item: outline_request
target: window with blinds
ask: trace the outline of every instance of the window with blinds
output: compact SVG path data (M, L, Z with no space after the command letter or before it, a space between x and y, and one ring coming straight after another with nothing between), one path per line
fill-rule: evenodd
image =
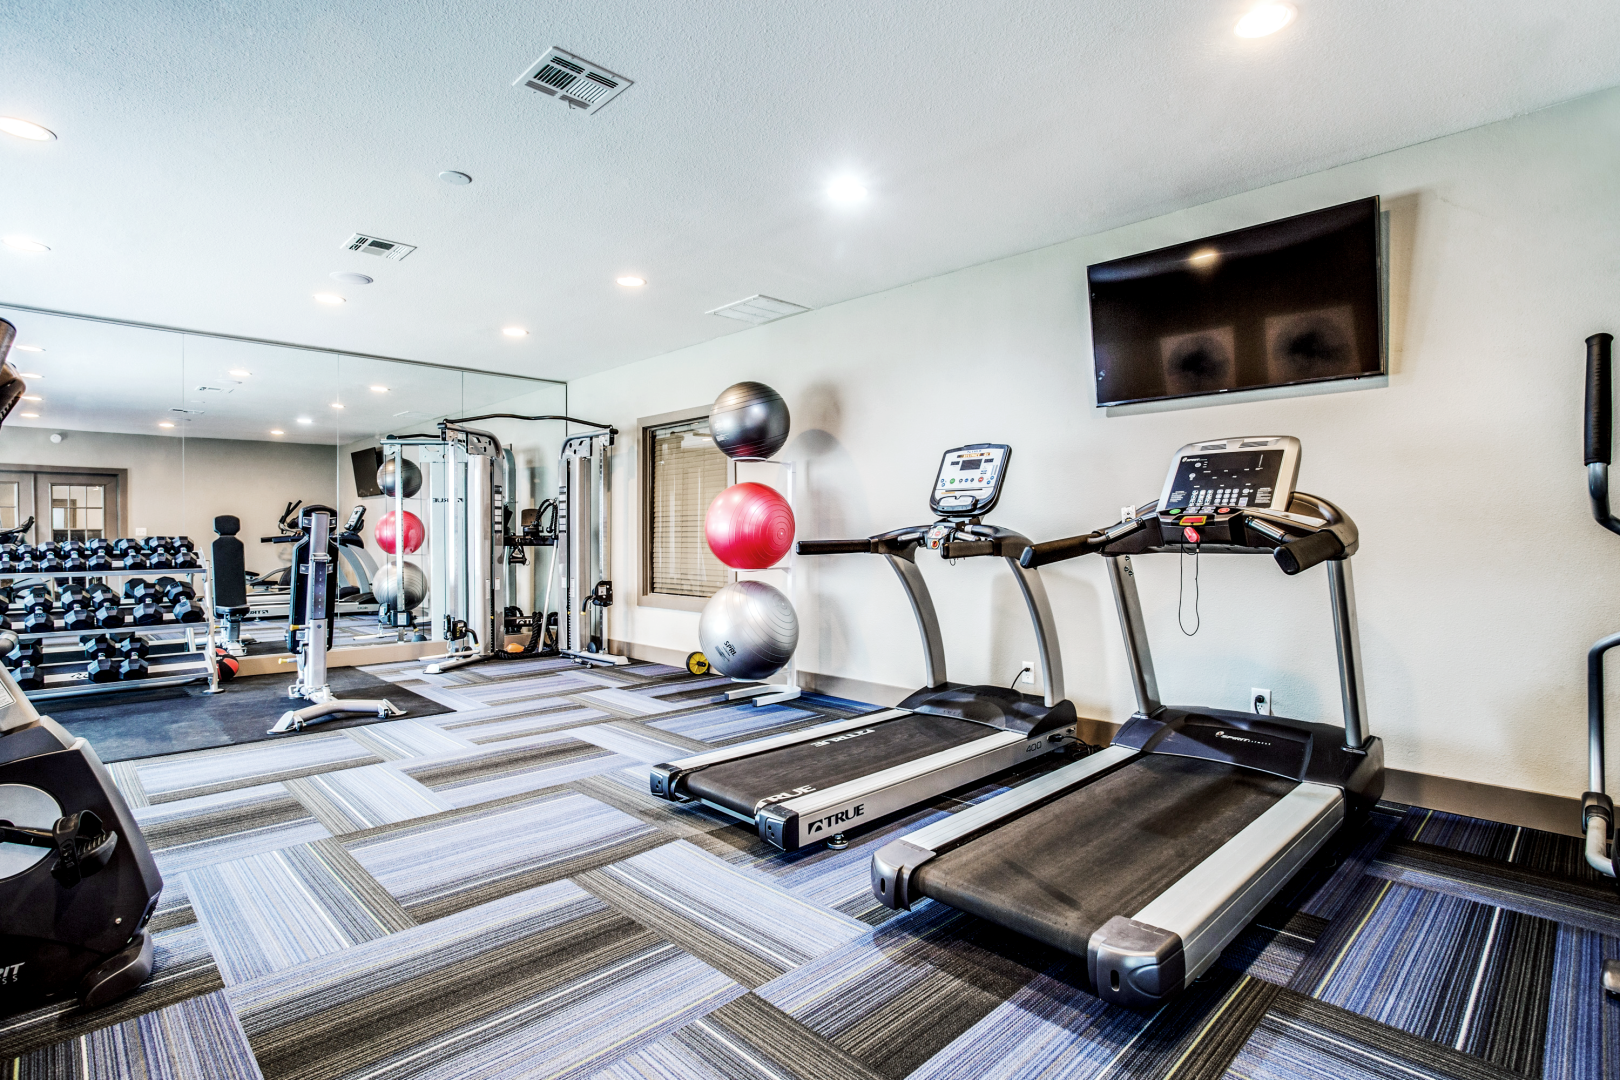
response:
M648 593L707 599L727 583L728 570L711 552L704 537L704 520L710 502L727 486L727 458L713 445L706 416L695 419L646 428L643 443L648 449L649 504L647 513Z

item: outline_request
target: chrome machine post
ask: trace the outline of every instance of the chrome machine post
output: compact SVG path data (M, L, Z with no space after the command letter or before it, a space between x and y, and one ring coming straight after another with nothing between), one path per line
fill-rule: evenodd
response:
M1139 713L1145 716L1153 716L1162 708L1139 596L1129 556L1105 556L1120 622Z
M1328 560L1327 568L1340 676L1342 703L1346 735L1345 746L1351 750L1360 750L1367 741L1366 709L1362 661L1352 572L1349 558Z

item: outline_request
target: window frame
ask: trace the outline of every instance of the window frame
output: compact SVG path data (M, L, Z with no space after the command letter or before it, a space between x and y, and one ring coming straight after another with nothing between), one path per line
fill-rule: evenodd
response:
M104 532L110 537L129 537L129 469L90 466L61 466L0 462L0 473L34 474L30 501L36 521L27 543L38 544L50 538L51 526L50 485L56 483L102 484L109 489L108 495L117 505L104 507Z
M654 446L650 433L652 429L707 419L711 406L705 405L644 417L637 420L638 495L635 528L639 547L638 606L696 612L701 612L708 602L709 597L694 597L651 591L653 546L651 538L653 485L652 453ZM727 568L725 582L730 583L737 579L736 571Z

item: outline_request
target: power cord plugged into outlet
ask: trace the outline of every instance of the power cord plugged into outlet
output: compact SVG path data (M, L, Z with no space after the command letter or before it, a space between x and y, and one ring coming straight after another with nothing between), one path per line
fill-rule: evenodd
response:
M1024 661L1018 673L1015 678L1009 686L1009 688L1014 688L1020 683L1033 683L1035 667L1033 661Z
M1263 688L1252 688L1250 692L1250 702L1252 711L1258 715L1268 716L1273 715L1273 700L1271 690Z

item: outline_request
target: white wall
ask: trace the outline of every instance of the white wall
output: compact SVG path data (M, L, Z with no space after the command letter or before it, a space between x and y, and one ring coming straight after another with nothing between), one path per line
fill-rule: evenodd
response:
M1295 434L1304 441L1300 488L1335 500L1360 523L1364 549L1355 559L1371 723L1395 768L1569 796L1584 790L1584 649L1620 625L1620 546L1588 518L1581 452L1582 339L1620 326L1620 90L1147 221L795 317L571 383L571 409L630 428L637 418L705 402L736 380L761 379L784 393L795 431L783 453L801 468L800 537L856 536L927 519L927 491L942 448L972 441L1010 442L1015 450L997 521L1043 540L1115 522L1120 505L1155 498L1172 450L1191 439L1244 434ZM1094 406L1085 287L1087 264L1374 194L1383 195L1392 233L1391 378L1384 389L1109 418ZM1202 568L1202 631L1190 639L1177 631L1177 560L1164 555L1136 560L1165 701L1243 708L1250 686L1271 687L1281 714L1336 721L1338 694L1323 569L1286 579L1268 559L1207 557ZM874 557L804 559L796 591L804 669L897 686L918 686L922 665L911 617L890 571ZM941 611L953 679L1009 682L1034 642L1010 574L985 560L946 566L926 551L919 558ZM1093 558L1046 570L1072 697L1084 715L1121 721L1133 706L1103 564ZM681 650L697 648L697 614L635 606L638 459L628 442L616 461L618 595L612 637Z
M149 535L189 535L203 550L213 541L213 517L230 513L240 518L248 569L267 571L288 562L291 546L259 545L258 537L277 534L276 521L288 501L329 502L337 492L335 448L329 446L72 431L62 431L62 443L49 443L50 430L7 426L0 430L0 463L128 470L128 532L144 527Z

